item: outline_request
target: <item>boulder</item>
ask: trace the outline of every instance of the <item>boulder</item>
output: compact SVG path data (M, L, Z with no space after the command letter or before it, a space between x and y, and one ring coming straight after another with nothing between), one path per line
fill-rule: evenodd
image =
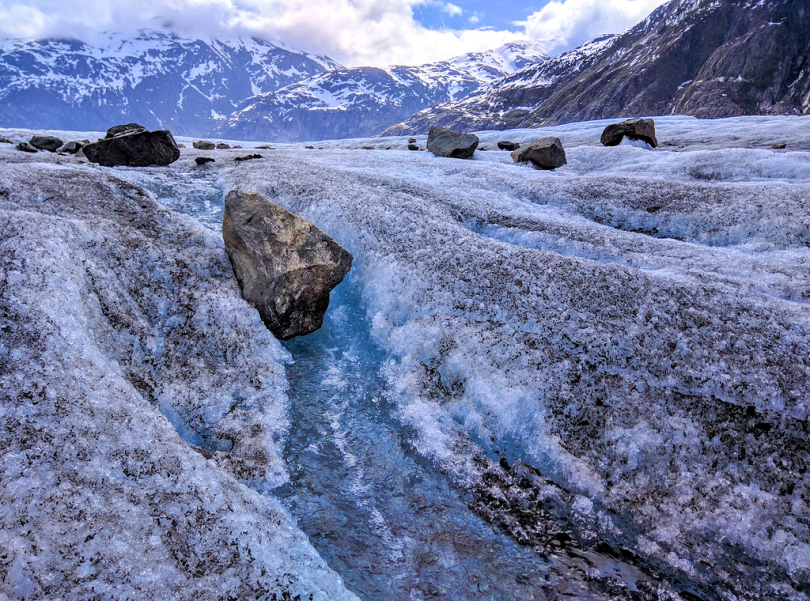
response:
M52 152L56 152L63 144L61 139L51 136L33 136L29 142L30 145L37 149L46 150Z
M440 127L435 126L430 128L427 144L428 150L438 157L445 157L465 159L470 158L473 154L479 143L479 138L475 135Z
M409 138L408 141L409 144L415 144L417 141L417 139L415 138Z
M658 142L656 137L654 121L651 119L636 118L613 124L606 127L601 136L601 143L606 146L615 146L619 144L625 136L632 140L642 140L654 148L658 146Z
M520 144L506 140L497 142L497 147L501 150L514 151L520 148Z
M263 321L276 337L283 340L310 333L321 327L328 304L330 291L340 283L351 267L353 256L312 223L270 202L260 194L239 190L232 190L226 195L223 222L223 240L244 298L257 309Z
M130 123L130 124L114 126L107 131L105 139L109 139L126 135L137 133L146 132L147 128L135 123Z
M258 154L253 154L237 157L234 158L234 161L239 162L256 159L258 159L262 158L262 155L257 153Z
M196 156L195 161L197 165L203 165L215 161L215 159L208 157L197 157Z
M560 140L555 137L547 137L538 140L511 153L514 163L531 162L537 169L551 170L555 169L567 163L566 155Z
M193 148L201 150L212 150L216 148L216 145L212 142L204 140L193 141Z
M84 155L92 162L105 166L149 166L153 165L164 166L176 161L180 155L180 151L176 144L172 135L167 129L157 131L146 131L119 135L85 146L81 149Z
M223 143L219 143L216 145L216 149L231 149L230 145Z
M13 144L14 143L10 140L6 138L0 137L0 143L11 144Z
M38 152L37 148L36 148L27 142L21 142L16 145L16 149L20 151L32 153Z
M780 144L776 144L772 145L772 149L785 149L787 145L786 143L778 143Z
M419 146L415 144L408 144L407 148L411 151L417 151L419 150Z

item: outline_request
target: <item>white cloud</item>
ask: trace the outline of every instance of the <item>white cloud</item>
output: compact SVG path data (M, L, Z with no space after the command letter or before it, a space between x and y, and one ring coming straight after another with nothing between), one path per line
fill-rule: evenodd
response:
M531 39L548 42L549 53L553 54L574 48L602 34L611 33L618 33L638 23L667 0L555 0L545 5L541 10L533 13L525 20L514 24L523 28Z
M463 12L460 6L446 1L430 0L157 0L141 3L112 0L0 0L0 37L39 37L59 35L93 42L102 31L133 32L143 28L170 28L181 35L220 36L253 35L311 52L327 55L348 66L366 65L417 64L444 59L467 52L489 49L519 39L553 40L551 50L561 51L575 46L601 33L620 31L641 19L664 0L556 0L534 13L514 31L497 31L480 23L480 17L474 13L468 19L472 29L450 30L432 30L421 25L414 17L414 8L421 6L438 6L447 13L456 16Z

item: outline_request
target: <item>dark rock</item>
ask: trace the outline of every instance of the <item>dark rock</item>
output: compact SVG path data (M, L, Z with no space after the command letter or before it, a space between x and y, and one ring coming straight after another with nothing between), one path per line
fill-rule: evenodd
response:
M411 151L417 151L419 150L419 146L415 144L408 144L407 148Z
M52 136L33 136L29 142L31 146L35 148L52 152L56 152L63 144L62 140Z
M148 166L152 165L165 166L177 160L180 155L180 151L168 129L150 132L146 131L105 139L86 146L81 149L85 156L92 162L105 166Z
M271 149L273 148L269 145L260 145L262 146L257 146L256 149L261 149L266 150Z
M654 148L658 146L658 142L656 138L654 121L651 119L636 118L617 123L612 124L606 127L601 137L601 143L606 146L615 146L619 144L625 136L632 140L642 140Z
M547 137L538 140L511 153L514 162L518 163L523 162L530 162L537 168L547 170L553 170L567 163L566 155L559 138L553 137Z
M185 149L187 145L179 143L178 142L177 147L181 149Z
M371 146L363 146L362 149L367 150L373 150L375 149Z
M81 142L77 141L69 141L62 146L59 150L63 152L71 154L75 154L85 145Z
M106 135L105 139L109 139L113 138L147 131L145 127L135 123L129 123L131 124L118 125L108 129Z
M314 146L310 145L308 145L304 147L306 148L304 149L314 149Z
M206 150L212 150L216 148L216 145L212 142L204 140L193 141L193 146L195 149Z
M507 141L499 141L496 146L501 150L513 151L520 148L520 144L515 142Z
M259 194L240 190L232 190L226 195L223 222L223 238L244 298L259 311L261 317L272 333L282 340L310 333L321 327L328 304L330 291L340 283L351 267L353 256L312 223L270 202Z
M16 149L20 151L32 153L38 152L38 150L28 142L21 142L17 144Z
M428 150L438 157L445 157L465 159L470 158L473 154L479 143L479 138L475 135L436 126L430 128L427 144Z
M0 137L0 143L12 144L14 143L10 140L5 138Z
M408 143L413 144L417 142L417 139L415 138L409 138L408 141Z
M216 145L216 149L231 149L230 145L223 143L219 143Z
M195 161L197 165L203 165L211 162L215 162L215 159L208 157L197 157L196 156Z
M774 144L772 147L772 149L785 149L787 145L786 143L782 143L780 144Z
M234 161L238 162L256 159L261 159L263 155L259 154L250 154L252 155L248 155L234 158Z

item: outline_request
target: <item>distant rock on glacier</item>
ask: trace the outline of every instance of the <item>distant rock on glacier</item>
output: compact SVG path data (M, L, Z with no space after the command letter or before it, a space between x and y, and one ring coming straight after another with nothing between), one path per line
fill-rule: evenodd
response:
M374 135L413 114L432 105L464 98L484 85L504 77L528 65L536 65L547 60L539 44L531 42L516 42L485 52L465 54L450 60L419 66L396 66L385 69L366 67L332 70L272 92L249 99L226 121L220 123L213 135L227 138L247 140L274 140L282 142L348 138Z
M150 129L169 129L176 135L204 135L248 97L269 92L340 66L329 58L308 54L254 38L241 38L227 41L182 38L167 32L143 31L133 39L111 34L104 44L94 46L77 40L57 39L0 41L0 127L24 127L75 130L106 130L111 124L132 121L140 123Z
M806 1L780 0L672 0L652 13L647 19L622 34L602 37L538 65L529 66L461 100L430 107L384 133L391 135L425 133L433 125L471 130L506 129L626 116L683 114L706 118L764 114L810 114L810 66L807 48L810 43L810 6Z

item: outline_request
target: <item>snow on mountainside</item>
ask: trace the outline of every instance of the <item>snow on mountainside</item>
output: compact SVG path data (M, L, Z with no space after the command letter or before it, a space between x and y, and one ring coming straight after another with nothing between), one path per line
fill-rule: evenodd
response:
M460 101L428 108L385 132L389 135L424 133L432 124L472 130L505 129L625 116L685 114L706 118L759 114L810 114L810 2L806 0L673 0L655 10L647 19L622 34L604 37L538 65L528 67Z
M253 38L240 38L226 41L182 38L166 32L143 31L134 39L111 33L103 45L94 46L77 40L0 40L0 126L39 127L60 129L105 130L113 124L135 121L149 128L168 128L176 134L203 135L219 120L226 118L245 98L275 90L340 65L328 58L308 54Z
M215 135L236 139L290 141L333 139L373 135L414 113L434 104L461 99L488 83L499 79L527 65L534 65L547 60L540 45L532 42L516 42L490 51L466 54L449 60L420 66L396 66L385 69L366 67L333 70L279 90L247 100L241 108L215 130Z

